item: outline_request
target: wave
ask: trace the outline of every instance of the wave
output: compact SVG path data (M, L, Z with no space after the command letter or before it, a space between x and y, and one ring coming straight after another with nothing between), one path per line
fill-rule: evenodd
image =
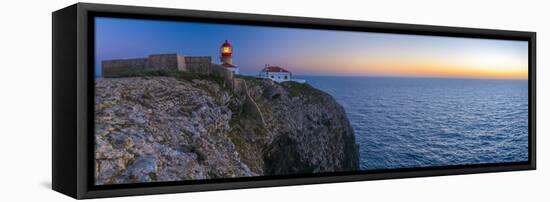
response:
M524 80L489 80L406 78L335 77L306 77L308 83L332 95L345 109L352 126L355 131L357 141L360 146L361 166L363 170L403 168L512 162L524 161L528 160L528 83Z

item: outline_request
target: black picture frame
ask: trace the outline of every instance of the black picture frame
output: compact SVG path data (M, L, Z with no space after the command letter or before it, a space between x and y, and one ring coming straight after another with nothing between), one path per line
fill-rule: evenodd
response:
M52 189L77 199L122 196L232 189L357 181L402 178L495 172L529 170L536 170L536 32L530 32L451 27L327 19L235 13L159 8L80 3L52 12L52 104ZM203 180L191 181L112 185L94 185L93 171L94 127L94 70L94 50L94 17L101 16L179 21L210 22L218 23L337 30L360 31L440 36L517 40L528 41L529 51L528 63L529 109L528 129L529 133L529 158L527 162L434 167L413 169L397 169L365 172L361 171L353 172L309 174L282 176L265 176L259 177Z

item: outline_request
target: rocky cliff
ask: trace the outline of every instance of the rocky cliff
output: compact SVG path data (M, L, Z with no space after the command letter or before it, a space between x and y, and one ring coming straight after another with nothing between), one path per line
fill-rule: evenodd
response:
M346 117L344 110L331 96L308 85L291 82L280 84L267 80L261 80L245 77L237 79L233 87L229 88L220 80L208 78L140 77L96 79L95 114L95 170L96 184L108 184L238 177L358 170L359 161L358 148L355 142L354 133Z

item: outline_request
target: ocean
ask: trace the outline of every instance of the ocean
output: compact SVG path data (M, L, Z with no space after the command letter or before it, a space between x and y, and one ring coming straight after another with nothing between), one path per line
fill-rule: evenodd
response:
M455 79L449 78L409 78L387 77L339 77L317 76L297 76L297 78L304 79L311 85L333 96L345 109L355 133L357 142L360 146L360 170L369 170L403 168L413 168L439 166L528 161L528 80Z

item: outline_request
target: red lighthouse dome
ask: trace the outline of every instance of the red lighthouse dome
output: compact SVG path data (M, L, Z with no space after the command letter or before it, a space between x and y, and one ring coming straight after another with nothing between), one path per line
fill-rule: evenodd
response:
M232 47L230 43L226 40L225 41L222 45L220 51L222 56L231 56L232 54Z

